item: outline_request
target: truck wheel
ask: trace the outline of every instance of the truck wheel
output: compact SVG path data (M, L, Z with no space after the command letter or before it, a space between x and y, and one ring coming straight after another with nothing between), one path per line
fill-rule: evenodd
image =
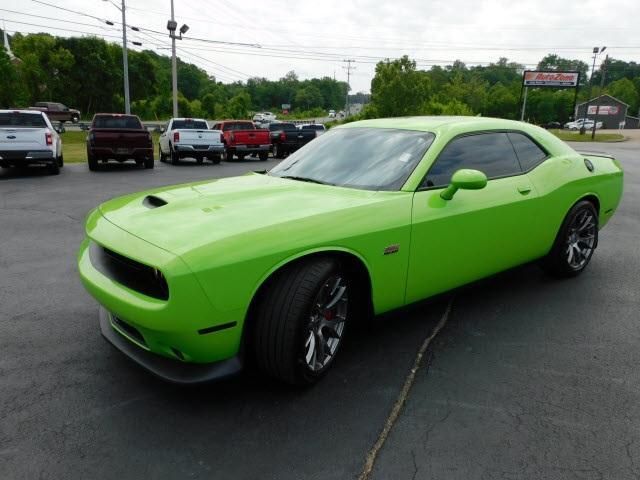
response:
M150 157L146 157L144 160L144 168L147 169L153 169L154 167L154 158L152 154Z
M79 116L77 115L73 115L71 119L74 124L79 122Z
M98 169L98 162L96 158L88 151L87 152L88 167L90 171L97 171Z
M57 160L59 168L64 166L64 161L63 154L61 154L58 158Z
M229 162L233 161L233 156L234 156L232 151L227 150L226 153L226 161Z
M170 152L171 164L173 165L177 165L179 162L179 157L178 152L171 149Z
M239 161L243 161L245 157L245 154L242 154L238 153L237 156Z
M273 145L273 153L274 157L280 159L284 158L284 149L277 143Z
M164 162L166 161L166 157L163 153L161 148L159 144L158 149L158 153L160 162Z
M197 156L196 159L197 164L202 164L204 159L203 156Z
M60 172L60 168L57 159L55 159L52 163L48 164L47 169L50 174L54 175L58 175Z
M351 280L336 260L329 258L319 258L295 263L280 273L263 292L256 315L253 331L253 346L259 367L270 375L290 384L309 385L315 382L327 372L337 354L351 315Z
M215 164L220 164L222 159L222 158L221 154L217 154L210 158L210 160Z
M260 160L262 161L266 161L268 160L268 156L269 152L260 152L259 155Z

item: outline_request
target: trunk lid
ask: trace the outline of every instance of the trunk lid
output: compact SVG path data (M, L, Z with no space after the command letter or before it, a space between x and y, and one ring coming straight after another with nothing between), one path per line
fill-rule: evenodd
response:
M0 150L38 150L47 149L46 138L46 133L50 133L48 129L35 127L31 128L27 127L14 128L8 127L0 127Z
M116 145L119 147L132 148L144 148L149 147L149 135L147 131L142 130L120 129L92 129L89 135L93 135L93 146L98 147L112 147Z

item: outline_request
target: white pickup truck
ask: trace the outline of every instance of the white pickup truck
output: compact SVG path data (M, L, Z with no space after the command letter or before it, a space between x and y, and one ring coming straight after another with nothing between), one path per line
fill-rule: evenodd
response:
M58 174L63 164L62 142L59 135L52 125L46 114L40 111L28 110L0 110L0 167L5 168L32 165L45 165L51 174Z
M209 130L207 122L203 119L181 118L172 118L163 129L159 141L159 156L161 163L170 158L171 164L177 164L181 158L195 158L198 163L202 163L205 158L216 164L220 163L225 150L221 130Z

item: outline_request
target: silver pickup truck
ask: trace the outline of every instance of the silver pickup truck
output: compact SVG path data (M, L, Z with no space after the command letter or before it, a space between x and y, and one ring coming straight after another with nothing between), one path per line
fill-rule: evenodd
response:
M216 164L220 163L225 149L222 140L222 132L218 130L210 130L205 119L179 118L172 118L163 129L159 141L159 156L161 163L170 158L171 164L177 164L181 158L195 158L198 163L202 163L205 158Z
M4 168L15 167L21 167L29 165L45 165L51 174L58 174L63 164L62 143L59 135L52 125L46 114L40 111L28 110L0 110L0 167Z

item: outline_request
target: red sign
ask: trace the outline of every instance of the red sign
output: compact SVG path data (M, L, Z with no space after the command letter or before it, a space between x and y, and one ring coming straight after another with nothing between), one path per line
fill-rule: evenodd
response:
M545 71L525 71L523 77L523 85L529 87L576 87L579 82L579 72L567 72Z

